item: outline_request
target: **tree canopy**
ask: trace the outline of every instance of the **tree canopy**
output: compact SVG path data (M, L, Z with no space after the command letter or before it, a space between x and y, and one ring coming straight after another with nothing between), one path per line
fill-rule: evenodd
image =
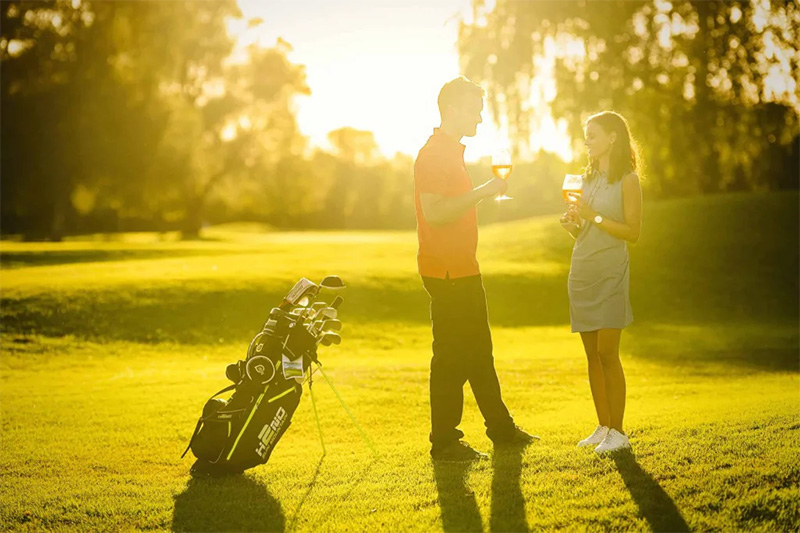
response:
M547 105L556 119L566 120L577 153L582 153L583 121L593 112L615 109L627 118L642 147L653 193L668 196L742 189L798 187L798 81L800 72L800 8L796 2L698 1L555 1L522 2L499 0L490 8L483 0L473 0L473 20L460 26L459 47L464 73L487 87L494 116L507 117L510 133L523 148ZM546 85L552 71L555 87Z
M3 2L0 45L2 76L2 207L5 230L19 228L32 235L59 238L70 215L110 212L116 217L139 217L178 223L186 235L197 235L211 194L226 181L244 192L282 157L301 151L303 141L295 122L291 99L297 94L309 94L303 67L288 62L289 45L280 41L274 48L250 47L245 61L233 62L230 58L234 43L225 26L227 18L241 16L235 0L207 2L102 2L56 0L45 2Z

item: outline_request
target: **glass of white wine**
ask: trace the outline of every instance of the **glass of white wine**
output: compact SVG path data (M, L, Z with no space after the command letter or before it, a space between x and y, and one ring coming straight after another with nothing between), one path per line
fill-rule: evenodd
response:
M583 186L582 183L583 179L582 175L566 174L562 187L562 193L565 203L576 203L581 198Z
M497 149L492 156L492 171L496 177L507 181L512 171L512 163L510 154L507 149ZM511 197L504 194L495 198L496 201L502 201L512 199L514 198Z

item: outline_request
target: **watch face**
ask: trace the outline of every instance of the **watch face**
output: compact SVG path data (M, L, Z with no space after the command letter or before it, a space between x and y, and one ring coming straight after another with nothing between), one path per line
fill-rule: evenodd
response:
M603 219L602 216L598 215L594 218L594 222L598 224L602 223Z

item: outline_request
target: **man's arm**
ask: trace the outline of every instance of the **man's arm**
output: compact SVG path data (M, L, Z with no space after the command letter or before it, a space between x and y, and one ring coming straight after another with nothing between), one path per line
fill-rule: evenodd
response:
M455 221L484 198L495 196L505 191L507 183L503 180L498 178L494 178L462 195L451 197L428 193L420 193L420 199L424 217L431 226L440 226Z

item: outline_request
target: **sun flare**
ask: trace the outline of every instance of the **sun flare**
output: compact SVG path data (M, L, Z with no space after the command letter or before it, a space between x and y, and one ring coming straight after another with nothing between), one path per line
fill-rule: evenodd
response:
M456 44L459 18L470 16L470 0L448 0L434 4L417 1L403 3L374 2L367 5L351 1L335 6L311 0L275 5L249 0L239 0L244 19L230 22L229 31L237 38L240 47L253 43L272 47L279 38L290 43L292 61L305 65L311 96L296 100L298 124L313 146L328 148L327 132L346 126L373 132L383 154L390 158L396 151L414 156L440 121L436 100L441 85L460 74ZM532 134L531 148L554 152L566 160L572 159L566 129L545 112L541 127ZM487 111L474 139L465 139L467 160L474 161L491 153L494 146L508 142L505 135Z

